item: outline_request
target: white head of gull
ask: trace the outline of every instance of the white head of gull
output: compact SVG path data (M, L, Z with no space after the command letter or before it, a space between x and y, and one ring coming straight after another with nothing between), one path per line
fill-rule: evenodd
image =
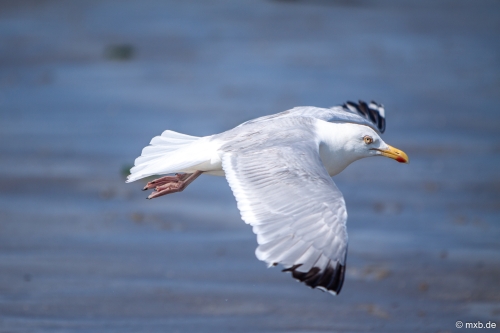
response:
M271 266L283 265L283 271L291 272L293 277L311 287L336 294L340 292L344 280L348 240L346 228L347 215L344 199L331 177L339 173L354 161L367 157L384 156L402 163L409 163L408 156L403 152L386 144L379 136L385 131L385 114L383 106L374 102L368 103L359 100L359 103L348 102L340 106L330 108L298 107L280 113L251 120L223 133L202 137L191 136L167 130L153 139L136 160L127 183L149 176L171 174L149 182L143 190L154 189L148 199L184 190L188 185L203 173L214 175L225 176L235 196L243 220L252 226L259 245L256 250L256 257Z

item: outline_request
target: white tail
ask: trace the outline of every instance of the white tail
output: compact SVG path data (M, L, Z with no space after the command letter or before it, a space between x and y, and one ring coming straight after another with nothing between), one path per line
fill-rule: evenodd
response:
M149 146L144 148L140 157L135 160L135 166L130 170L131 174L127 178L127 183L146 177L154 175L165 174L179 172L206 161L204 154L199 154L199 148L197 144L201 138L187 135L168 130L166 130L159 136L154 137L151 141Z

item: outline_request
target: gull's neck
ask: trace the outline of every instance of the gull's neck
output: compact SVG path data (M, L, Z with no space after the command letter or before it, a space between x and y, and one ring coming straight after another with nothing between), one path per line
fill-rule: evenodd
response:
M346 168L351 163L364 157L356 153L352 148L352 142L348 139L352 138L352 130L361 125L346 123L331 123L319 120L316 122L316 131L319 141L319 152L323 163L330 176L333 176L338 174Z

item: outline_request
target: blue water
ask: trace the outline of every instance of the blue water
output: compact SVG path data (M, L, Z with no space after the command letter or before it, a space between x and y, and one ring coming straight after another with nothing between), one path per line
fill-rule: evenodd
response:
M498 217L500 210L500 116L498 112L500 80L500 4L496 1L375 1L354 0L270 1L107 1L93 2L3 2L0 7L0 332L452 332L456 321L500 321L500 225ZM350 240L346 281L341 294L335 297L304 287L276 268L268 269L254 257L256 242L250 227L243 223L225 178L202 176L181 193L148 201L141 182L125 184L123 174L151 138L166 129L202 136L227 130L247 120L302 105L330 106L357 99L374 100L385 104L388 122L384 141L407 152L412 163L403 166L385 158L358 161L334 179L346 198L349 215L348 227ZM132 55L120 58L109 51L132 46Z

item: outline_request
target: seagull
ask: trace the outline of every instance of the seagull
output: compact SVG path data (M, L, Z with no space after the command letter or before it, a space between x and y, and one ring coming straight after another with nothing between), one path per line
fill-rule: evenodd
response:
M257 258L267 263L269 267L281 264L284 272L290 272L293 277L309 286L335 295L340 292L344 281L348 243L346 226L347 216L345 201L342 194L331 178L338 174L355 161L367 157L384 156L402 163L409 163L408 156L402 151L386 144L380 137L386 126L384 106L375 102L350 102L330 108L298 107L276 114L253 119L223 133L202 137L191 136L167 130L152 139L149 146L145 147L130 171L127 182L155 175L167 175L147 183L143 190L154 189L148 199L182 191L201 174L225 176L234 195L243 221L251 226L259 244L255 252Z

